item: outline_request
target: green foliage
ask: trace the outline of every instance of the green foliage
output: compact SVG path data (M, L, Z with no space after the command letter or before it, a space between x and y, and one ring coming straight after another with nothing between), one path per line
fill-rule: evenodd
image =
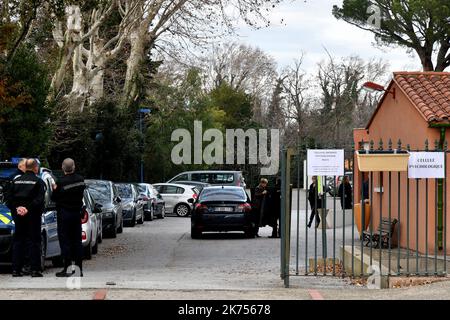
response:
M411 49L415 50L419 56L423 67L425 71L444 71L450 64L450 56L449 52L450 46L450 22L448 18L450 15L450 4L448 0L367 0L344 0L341 7L333 6L333 14L337 19L341 19L360 28L374 33L376 39L379 44L387 46L394 44ZM371 4L377 5L381 12L380 28L371 24L374 13L372 10L368 10ZM433 54L437 51L435 63L433 60Z
M3 91L3 96L0 92L0 157L7 158L14 156L45 156L47 150L46 145L50 132L47 123L49 116L49 112L45 102L47 91L50 84L46 80L48 75L44 65L39 62L33 49L26 46L21 46L10 63L3 62L0 67L0 72L2 81L0 91Z
M64 158L71 157L76 161L78 170L87 177L109 179L115 181L137 181L138 177L139 154L139 138L136 123L136 113L130 110L125 111L118 107L117 102L110 100L103 100L92 106L90 110L86 110L82 113L76 114L68 118L59 119L56 127L54 136L51 142L51 153L49 161L53 168L59 168Z
M210 94L211 98L211 105L224 111L227 115L226 119L224 119L224 127L232 129L238 128L247 129L245 128L255 127L256 124L251 121L253 114L251 105L251 97L243 91L233 89L230 85L225 82L223 82L220 86L212 90Z
M193 130L194 120L202 121L204 130L213 127L221 129L220 123L224 116L224 113L216 108L209 106L209 97L202 91L200 75L197 70L193 69L188 71L184 78L179 85L162 81L156 83L147 102L152 110L151 115L147 116L146 123L147 128L145 140L146 140L144 157L147 181L156 182L165 181L181 171L188 170L195 170L207 168L203 165L175 165L170 161L171 157L171 150L179 142L171 142L171 136L173 131L180 128L187 129L193 138Z

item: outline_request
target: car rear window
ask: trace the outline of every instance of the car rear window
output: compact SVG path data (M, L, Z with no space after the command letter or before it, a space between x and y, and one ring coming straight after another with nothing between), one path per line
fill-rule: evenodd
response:
M224 183L230 183L234 182L234 174L230 174L232 173L228 174L213 174L213 183L217 184Z
M234 174L232 173L196 173L192 174L192 180L206 183L215 184L226 184L233 183L234 181Z
M145 185L139 185L137 186L140 193L145 194L147 193L147 189Z
M107 203L111 201L111 192L110 185L106 182L87 182L87 186L89 190L91 195L94 199L96 201L102 203Z
M202 193L200 195L199 201L246 201L246 195L244 191L244 190L236 188L237 189L203 189Z
M133 194L132 187L131 185L117 185L117 187L119 194L120 197L128 199L133 198Z

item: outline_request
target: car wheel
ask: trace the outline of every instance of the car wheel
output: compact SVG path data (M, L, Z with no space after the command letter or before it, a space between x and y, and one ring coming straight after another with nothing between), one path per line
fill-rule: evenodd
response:
M191 227L191 238L193 239L197 239L201 238L202 233L194 228L195 227Z
M119 228L117 229L117 233L123 233L123 218L122 218Z
M92 259L92 246L90 242L87 247L84 248L84 255L85 259L90 260Z
M255 238L255 233L254 231L250 229L251 230L248 230L244 231L244 234L246 238Z
M112 228L109 234L111 238L116 238L117 236L118 230L117 225L113 225L115 226L112 226Z
M144 213L143 211L140 220L139 218L138 224L144 224Z
M46 250L46 237L44 233L41 237L41 271L43 272L45 269Z
M101 229L99 233L98 239L97 241L99 244L103 242L103 229Z
M189 215L190 211L190 208L185 204L180 204L176 206L175 211L177 215L177 216L181 217L185 217Z
M129 224L130 227L134 227L136 224L136 212L134 212L132 219Z
M98 241L96 241L96 243L92 248L92 254L97 254L98 252Z
M151 208L149 216L149 221L153 221L154 217L154 206L151 206Z

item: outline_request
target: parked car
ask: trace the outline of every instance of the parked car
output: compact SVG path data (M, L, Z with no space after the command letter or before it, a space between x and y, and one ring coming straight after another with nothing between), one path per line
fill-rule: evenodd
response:
M193 208L192 202L197 198L198 194L198 190L195 186L167 183L161 183L157 184L154 184L155 189L160 193L165 202L165 213L174 213L180 217L184 217L188 216L191 212ZM192 201L190 202L190 198Z
M144 203L144 211L145 219L152 221L155 217L164 218L164 209L165 203L162 197L154 187L151 184L141 183L137 185L139 190L140 196Z
M87 188L84 193L83 201L83 205L81 218L82 228L82 241L84 257L87 259L92 259L92 254L96 254L98 251L98 245L102 240L102 205L94 202L95 201L90 194L90 192Z
M250 198L242 187L222 186L205 187L195 202L191 218L191 236L193 239L200 238L203 232L212 231L243 231L247 237L254 237L254 224L251 211Z
M210 170L208 171L190 171L181 173L166 182L169 183L177 183L180 181L195 181L207 183L211 185L217 185L238 186L246 188L245 180L241 171L225 171L221 170L215 171Z
M137 187L135 184L127 183L117 183L116 186L123 204L123 218L126 226L135 227L136 223L143 224L145 219L144 214L144 203L139 197L139 192Z
M194 181L178 181L175 183L183 185L191 185L196 187L199 192L200 193L204 187L208 187L212 185L211 184L202 182Z
M62 262L57 230L57 217L55 205L51 200L52 187L51 187L50 174L43 178L46 186L45 201L44 211L42 215L41 230L42 239L41 244L41 269L45 270L45 263L47 259L51 259L54 266L60 266ZM0 265L4 264L11 265L12 253L12 242L15 230L15 226L9 209L5 204L4 193L14 176L16 171L16 165L9 162L0 162Z
M101 180L93 180L87 179L85 182L90 194L96 203L102 205L102 234L116 239L117 234L123 232L123 209L122 202L116 187L111 181Z

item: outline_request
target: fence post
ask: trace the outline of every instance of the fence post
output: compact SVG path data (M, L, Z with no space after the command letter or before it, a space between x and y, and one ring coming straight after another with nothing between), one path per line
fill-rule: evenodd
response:
M291 157L293 154L293 148L288 148L282 155L282 206L281 219L280 223L282 224L281 245L281 249L282 253L281 258L281 271L282 269L281 275L284 280L284 284L287 289L289 286L289 278L290 256L291 218L291 200L290 179Z

